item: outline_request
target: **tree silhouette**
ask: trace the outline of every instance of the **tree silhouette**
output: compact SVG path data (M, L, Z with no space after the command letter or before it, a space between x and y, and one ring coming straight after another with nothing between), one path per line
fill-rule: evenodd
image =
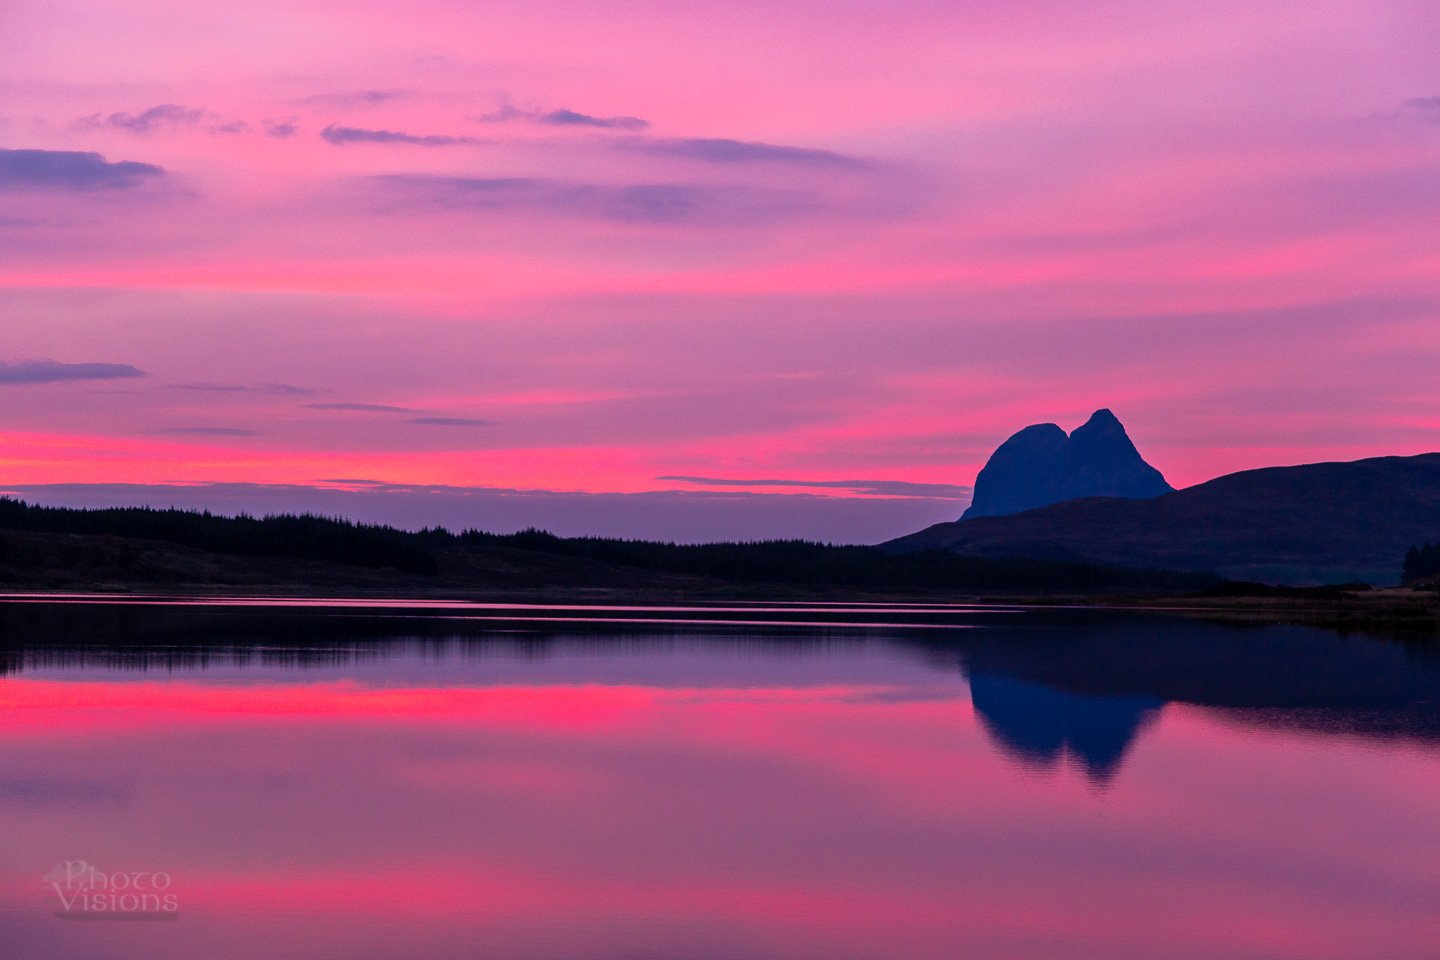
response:
M0 529L35 532L101 535L165 541L212 552L280 558L319 560L364 567L391 568L407 573L436 574L436 560L411 534L388 527L309 515L283 514L257 518L246 515L227 517L209 513L144 507L130 508L86 509L44 507L6 498L0 500Z
M580 561L579 568L602 564L734 582L868 588L911 588L975 591L1184 591L1209 587L1220 580L1214 575L1013 558L974 558L936 549L900 554L869 546L841 546L796 540L688 544L589 537L565 538L534 528L511 534L495 534L472 529L456 534L441 526L412 532L386 526L312 515L230 516L174 509L132 508L81 509L38 506L0 497L0 530L108 536L130 540L162 541L222 554L318 561L436 576L442 566L437 558L499 549L561 556ZM121 567L135 563L134 551L120 550Z
M1411 546L1405 556L1401 583L1409 583L1440 575L1440 546L1427 541L1421 546Z

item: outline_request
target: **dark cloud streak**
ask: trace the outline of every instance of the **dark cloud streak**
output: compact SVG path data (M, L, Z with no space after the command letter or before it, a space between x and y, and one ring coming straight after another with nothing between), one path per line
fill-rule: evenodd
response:
M609 129L639 130L649 126L648 121L632 116L597 117L566 109L561 109L538 115L535 119L537 123L555 126L584 126Z
M469 427L490 426L494 425L495 421L485 419L453 417L427 416L423 417L410 418L406 422L419 425L450 427Z
M187 426L160 428L146 432L157 435L196 436L229 437L250 437L259 435L257 431L242 428L222 427Z
M313 403L304 405L309 409L336 411L391 413L411 413L416 412L414 408L380 404L345 402L334 402L332 403Z
M55 187L76 190L125 189L138 186L165 175L163 169L154 165L132 161L109 162L99 153L87 152L0 148L0 189L47 188Z
M381 90L367 89L358 91L315 94L291 102L314 106L347 109L357 107L369 107L407 98L411 94L400 90Z
M1421 113L1440 123L1440 96L1427 97L1415 98L1405 101L1403 107L1409 110Z
M964 485L921 483L887 480L848 480L822 481L783 479L730 479L676 475L656 477L660 481L680 482L702 486L729 487L768 487L836 489L864 495L899 497L914 497L930 499L969 500L973 488Z
M144 377L144 372L128 364L108 363L64 363L47 359L27 361L0 362L0 384L25 385Z
M110 114L102 120L97 114L81 121L88 126L107 126L143 134L167 127L194 126L209 114L204 108L194 108L174 103L157 105L136 114L120 112Z
M571 127L582 127L623 130L640 130L650 127L649 122L641 118L627 115L604 117L587 114L565 108L548 111L524 110L508 105L487 114L474 117L476 121L484 123L503 123L515 121L524 121L548 126Z
M370 181L381 189L380 208L393 211L399 206L426 206L451 211L528 212L576 218L634 223L716 226L752 225L792 219L826 209L818 196L807 192L732 185L706 185L663 183L619 185L524 178L475 178L401 174L377 176Z
M329 143L340 146L356 143L400 144L427 147L443 147L465 145L488 145L495 141L475 137L440 135L417 135L396 131L350 127L330 124L318 134Z
M318 391L310 388L278 383L242 384L225 384L205 382L189 382L166 384L171 389L200 392L235 393L246 392L293 396L306 396L314 394Z
M683 138L661 139L630 138L617 141L623 148L648 155L681 158L715 164L769 163L795 165L804 167L861 170L870 168L872 164L862 159L827 150L718 138Z
M298 117L286 117L284 118L269 118L261 121L266 136L276 138L287 138L292 137L299 132Z

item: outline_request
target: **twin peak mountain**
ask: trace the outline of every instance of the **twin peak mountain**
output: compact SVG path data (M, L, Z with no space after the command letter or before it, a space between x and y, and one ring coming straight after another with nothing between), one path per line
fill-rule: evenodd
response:
M1069 500L1092 497L1147 499L1174 491L1162 474L1143 459L1119 421L1108 408L1096 411L1086 423L1067 435L1056 423L1030 425L1007 439L991 456L976 478L972 503L961 520L1013 514Z
M1070 435L1051 423L1024 428L998 448L977 477L972 505L961 520L938 524L882 545L893 552L939 549L979 558L1016 558L1125 567L1211 572L1232 579L1296 585L1399 582L1402 558L1413 544L1440 539L1440 452L1244 470L1176 491L1141 457L1118 421L1108 410L1100 410Z

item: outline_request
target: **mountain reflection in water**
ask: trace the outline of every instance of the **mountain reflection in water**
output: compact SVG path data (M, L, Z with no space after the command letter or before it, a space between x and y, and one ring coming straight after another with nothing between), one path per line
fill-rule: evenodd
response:
M1153 719L1163 705L1163 701L1141 696L1090 696L1070 693L1035 683L994 674L972 673L969 678L973 707L999 747L1023 762L1045 769L1055 767L1065 755L1077 760L1094 783L1105 784L1115 775L1126 753L1142 728Z
M1393 642L1298 626L1241 626L1194 621L1096 616L1025 631L977 630L958 638L956 656L969 678L974 706L999 745L1025 763L1052 766L1063 754L1074 758L1098 784L1111 780L1136 738L1168 702L1194 705L1230 722L1326 735L1345 735L1440 745L1440 644Z

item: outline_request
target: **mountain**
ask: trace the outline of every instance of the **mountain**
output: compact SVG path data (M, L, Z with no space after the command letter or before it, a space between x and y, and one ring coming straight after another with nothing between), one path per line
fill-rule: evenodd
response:
M1114 565L1212 571L1233 578L1281 583L1398 582L1407 549L1417 543L1440 539L1440 453L1248 470L1147 500L1094 498L1065 502L1009 516L984 517L937 525L884 545L888 550L907 551L939 547L973 557L1017 557L1073 560Z
M1069 500L1088 497L1150 498L1173 491L1160 472L1144 461L1118 419L1109 409L1097 410L1086 423L1068 435L1056 424L1050 423L1028 426L1009 438L994 452L976 478L973 502L960 519L1008 515Z

